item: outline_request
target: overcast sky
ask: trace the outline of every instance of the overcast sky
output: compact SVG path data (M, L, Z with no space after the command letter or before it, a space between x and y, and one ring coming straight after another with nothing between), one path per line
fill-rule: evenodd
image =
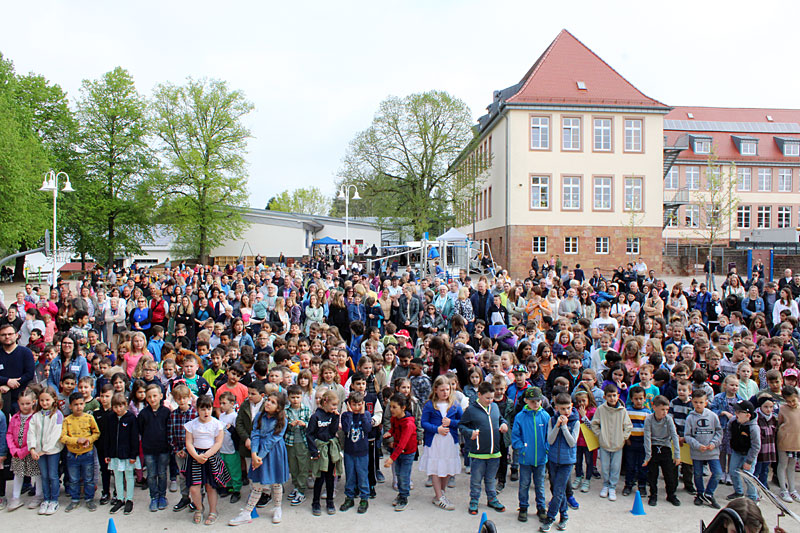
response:
M36 72L61 85L74 101L82 80L97 77L119 65L131 71L140 91L149 96L157 82L182 83L187 76L219 78L244 91L256 108L246 121L253 133L249 148L251 206L263 207L270 196L287 188L316 186L333 195L333 180L351 137L368 126L380 101L390 95L400 96L432 89L445 90L467 102L477 119L490 101L493 91L516 83L563 27L570 31L644 93L670 105L761 107L799 107L800 73L796 66L798 2L713 1L613 2L471 1L464 0L303 2L143 0L132 2L42 1L5 2L0 22L0 51L14 62L19 73Z

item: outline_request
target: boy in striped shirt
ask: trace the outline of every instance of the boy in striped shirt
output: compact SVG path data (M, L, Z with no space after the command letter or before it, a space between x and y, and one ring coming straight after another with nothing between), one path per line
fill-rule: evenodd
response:
M690 397L692 389L691 383L685 379L680 379L677 385L677 397L673 398L670 403L670 413L674 421L681 446L685 443L684 436L686 419L689 413L693 408ZM692 495L696 493L694 486L692 465L683 462L680 466L680 476L683 480L685 490Z
M629 395L632 405L627 408L628 415L631 421L633 428L624 448L624 455L626 464L625 481L623 496L630 495L635 484L638 484L639 490L642 496L647 496L647 468L643 466L645 458L644 439L644 426L645 418L653 412L645 407L646 393L644 389L638 385L630 388Z

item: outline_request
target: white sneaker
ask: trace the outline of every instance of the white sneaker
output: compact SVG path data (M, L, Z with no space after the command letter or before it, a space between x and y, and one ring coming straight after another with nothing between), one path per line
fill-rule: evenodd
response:
M31 499L28 503L27 508L30 509L34 509L39 508L43 501L43 496L35 496L35 497Z
M59 505L58 501L53 501L49 502L48 507L46 514L48 515L52 515L56 513L59 507Z
M38 514L40 515L46 515L49 507L49 502L43 500L39 507Z
M23 506L24 504L21 499L17 498L13 498L8 502L7 509L8 512L11 512Z
M608 487L604 486L601 490L598 497L605 498L608 496L609 492L609 491Z
M609 489L608 494L608 500L611 501L616 501L617 498L615 489Z
M235 517L229 521L228 526L236 526L246 524L252 522L251 513L246 511L247 510L242 509L240 513Z
M785 502L789 503L793 503L794 500L792 498L789 492L784 490L780 492L780 498Z
M799 491L792 491L790 494L791 498L796 502L800 502L800 493L797 492ZM9 508L10 510L10 505Z
M455 476L450 476L448 480L447 487L450 488L454 488L456 487Z
M177 480L172 480L170 483L169 487L169 491L174 493L178 491L178 484Z
M282 508L280 507L276 507L278 508L275 508L273 513L272 522L273 524L277 524L281 522L282 516Z

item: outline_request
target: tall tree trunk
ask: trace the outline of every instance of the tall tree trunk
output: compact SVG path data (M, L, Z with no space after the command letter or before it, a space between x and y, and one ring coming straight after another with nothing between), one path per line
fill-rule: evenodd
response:
M18 282L23 282L25 279L24 271L25 261L27 256L21 256L16 258L15 263L15 267L13 279ZM19 252L23 252L29 249L26 243L22 242L19 247Z

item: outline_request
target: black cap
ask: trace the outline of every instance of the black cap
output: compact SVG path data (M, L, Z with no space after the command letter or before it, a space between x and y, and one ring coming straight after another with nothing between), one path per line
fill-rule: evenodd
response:
M756 416L755 408L751 402L746 400L738 402L735 406L735 412L747 412L752 418Z

